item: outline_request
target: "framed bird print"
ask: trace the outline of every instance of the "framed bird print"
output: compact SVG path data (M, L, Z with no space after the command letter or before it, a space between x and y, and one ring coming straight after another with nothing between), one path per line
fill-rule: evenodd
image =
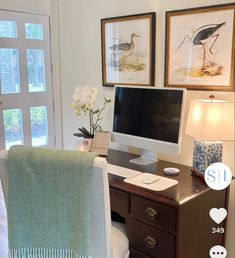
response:
M182 87L194 90L232 91L234 91L234 77L235 21L234 12L235 14L235 3L197 8L182 10L170 11L166 13L166 26L165 57L165 87Z
M102 54L102 77L104 86L125 85L154 86L155 62L155 13L145 13L143 14L138 14L126 16L101 19L101 32Z

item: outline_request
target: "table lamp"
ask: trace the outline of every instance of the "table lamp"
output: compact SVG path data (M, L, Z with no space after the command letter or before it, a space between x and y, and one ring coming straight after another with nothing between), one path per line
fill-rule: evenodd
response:
M234 140L234 103L229 101L219 100L215 99L215 98L212 94L209 99L199 100L193 100L191 103L187 121L185 133L195 138L194 145L193 156L192 173L204 179L204 173L207 167L212 164L218 162L222 162L223 143L222 141Z

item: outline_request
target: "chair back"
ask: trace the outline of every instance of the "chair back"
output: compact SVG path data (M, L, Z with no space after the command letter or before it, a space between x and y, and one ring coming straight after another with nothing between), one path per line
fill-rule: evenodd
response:
M96 157L94 161L93 168L90 198L89 203L89 239L90 251L91 257L96 258L112 258L111 233L111 224L110 205L109 192L108 177L106 169L107 163L104 158ZM7 204L8 186L7 157L7 151L3 150L4 151L0 151L0 177L2 185L5 201Z

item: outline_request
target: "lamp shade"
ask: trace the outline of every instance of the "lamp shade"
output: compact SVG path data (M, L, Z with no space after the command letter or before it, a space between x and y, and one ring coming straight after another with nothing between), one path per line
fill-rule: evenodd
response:
M187 121L185 133L192 136L196 139L206 141L217 141L234 140L234 103L232 102L213 99L213 100L210 99L206 100L193 100L191 103Z

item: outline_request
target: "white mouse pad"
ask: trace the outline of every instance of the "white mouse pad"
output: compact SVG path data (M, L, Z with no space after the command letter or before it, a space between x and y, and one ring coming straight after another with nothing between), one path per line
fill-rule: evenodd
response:
M125 181L125 182L145 188L155 191L162 191L167 189L179 183L178 182L177 180L176 180L163 177L151 174L147 173L142 173L130 179L127 178L123 180ZM146 177L148 177L151 175L151 177L153 182L151 183L145 183L143 182L147 182ZM156 177L156 180L154 180L154 177Z

